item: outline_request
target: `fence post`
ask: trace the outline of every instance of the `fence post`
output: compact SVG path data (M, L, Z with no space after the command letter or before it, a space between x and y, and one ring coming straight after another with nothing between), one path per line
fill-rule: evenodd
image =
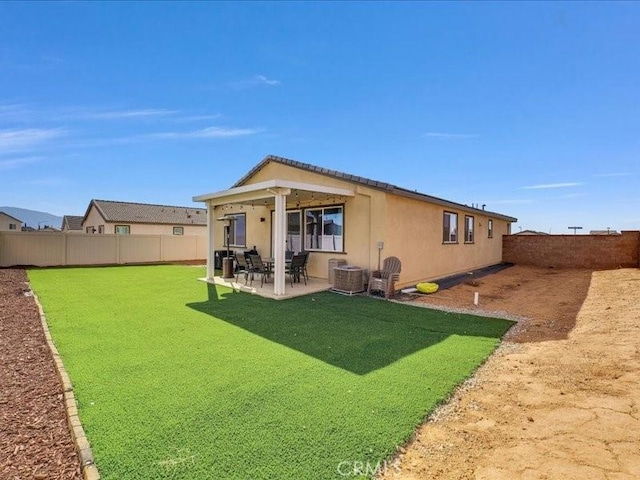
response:
M117 234L115 234L116 242L116 264L121 264L120 257L120 239L121 235Z
M68 247L68 243L67 238L68 240L68 234L65 232L63 232L63 255L62 262L64 266L67 266L68 261L67 263L68 253L67 251Z

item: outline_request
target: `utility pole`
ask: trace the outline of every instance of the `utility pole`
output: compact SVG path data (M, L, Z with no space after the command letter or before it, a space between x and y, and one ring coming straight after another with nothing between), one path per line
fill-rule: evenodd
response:
M571 226L567 228L574 231L574 235L578 234L577 233L577 230L580 230L584 227L578 226Z

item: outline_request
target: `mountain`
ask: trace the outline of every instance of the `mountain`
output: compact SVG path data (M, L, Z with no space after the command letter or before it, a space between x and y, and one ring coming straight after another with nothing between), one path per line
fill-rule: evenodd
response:
M62 223L62 217L45 212L37 211L15 207L4 206L0 206L0 210L17 219L21 220L24 224L37 230L40 225L40 227L49 226L60 230Z

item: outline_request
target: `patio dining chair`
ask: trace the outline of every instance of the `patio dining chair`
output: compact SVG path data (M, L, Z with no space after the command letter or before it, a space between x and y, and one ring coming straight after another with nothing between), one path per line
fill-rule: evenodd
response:
M245 285L247 284L249 277L252 273L252 268L244 254L240 253L235 255L237 267L236 274L236 283L238 283L240 274L243 274L245 279Z
M368 288L368 293L370 296L372 291L381 292L385 298L389 298L393 297L395 290L395 282L399 280L399 275L401 271L401 261L396 257L389 257L384 260L382 269L370 272Z
M309 280L309 275L307 270L307 266L309 257L309 252L307 251L303 251L305 252L301 252L298 254L304 257L304 263L302 267L302 272L305 279L305 282Z
M290 278L292 288L295 279L299 284L301 277L304 281L305 285L308 284L303 270L305 261L305 256L300 254L293 256L290 263L286 267L286 273L288 273Z
M252 283L254 274L260 274L261 278L261 288L265 282L269 277L271 272L269 268L263 263L262 259L259 255L249 254L249 260L251 265L250 286Z

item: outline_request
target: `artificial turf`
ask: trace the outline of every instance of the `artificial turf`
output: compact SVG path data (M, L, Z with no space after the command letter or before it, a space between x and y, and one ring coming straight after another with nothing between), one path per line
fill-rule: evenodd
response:
M173 266L129 266L99 268L35 269L28 272L32 284L44 307L50 329L73 383L81 417L103 479L322 479L369 476L377 466L392 468L384 463L432 410L492 352L511 322L435 311L361 297L347 297L326 292L282 301L271 300L196 281L205 274L201 267Z

